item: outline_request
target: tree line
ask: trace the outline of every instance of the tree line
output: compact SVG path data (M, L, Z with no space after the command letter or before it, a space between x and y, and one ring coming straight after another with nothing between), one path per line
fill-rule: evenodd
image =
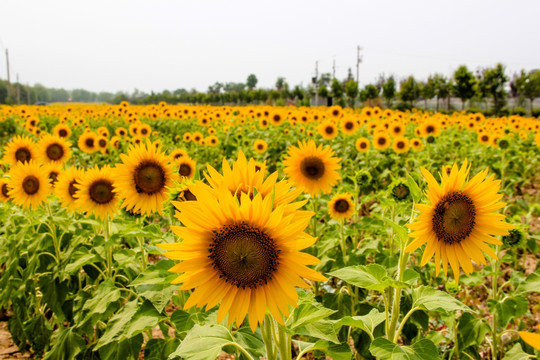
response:
M82 89L67 90L47 88L40 84L33 85L11 84L0 80L0 103L9 104L32 104L38 102L101 102L117 104L124 100L134 104L150 104L164 101L168 103L221 104L244 105L249 104L297 105L302 106L336 104L343 106L375 105L404 110L416 107L432 108L437 111L450 111L464 109L482 111L491 115L507 115L512 112L523 115L527 112L537 116L540 112L534 109L534 100L540 97L540 70L521 71L510 76L506 74L505 67L500 63L491 68L478 69L473 73L464 65L459 66L449 78L439 73L431 75L422 82L411 76L398 80L393 76L380 76L374 83L366 85L360 89L350 70L346 79L338 80L329 73L324 73L314 79L306 86L298 85L291 87L284 77L278 77L273 88L265 89L257 87L258 80L255 74L250 74L244 82L216 82L208 87L207 91L188 90L181 88L171 91L167 90L157 93L145 93L136 89L131 93L92 92ZM506 107L511 99L512 109ZM455 100L460 101L460 106L455 104Z

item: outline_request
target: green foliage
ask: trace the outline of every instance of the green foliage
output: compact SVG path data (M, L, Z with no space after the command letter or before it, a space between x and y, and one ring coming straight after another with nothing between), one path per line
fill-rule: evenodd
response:
M506 98L505 97L507 93L505 89L505 84L509 81L505 71L504 67L500 62L493 68L484 69L482 73L482 77L479 82L479 90L484 97L491 97L493 101L493 111L497 116L506 102Z
M461 65L454 73L453 80L454 78L454 83L451 89L452 94L462 100L462 110L465 106L465 102L470 99L475 95L475 91L476 79L473 73L469 71L466 65Z
M415 343L411 346L400 346L384 338L377 338L371 343L370 350L373 355L380 359L397 360L441 360L437 348L433 342L427 339L423 339Z
M408 78L400 82L400 86L399 95L400 100L413 106L414 102L419 98L420 93L418 84L413 76L409 76Z

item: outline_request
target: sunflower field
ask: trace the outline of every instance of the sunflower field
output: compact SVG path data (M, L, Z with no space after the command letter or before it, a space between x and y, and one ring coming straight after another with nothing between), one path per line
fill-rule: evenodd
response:
M365 108L311 107L158 105L136 106L124 102L119 105L54 104L49 106L0 106L0 294L0 315L17 349L10 358L55 359L172 359L203 360L382 359L386 360L489 359L524 360L540 357L540 119L518 116L487 118L481 114L460 112L450 114Z

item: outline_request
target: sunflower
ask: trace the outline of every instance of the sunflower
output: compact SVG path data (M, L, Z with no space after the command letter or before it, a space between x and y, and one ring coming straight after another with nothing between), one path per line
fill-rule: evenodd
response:
M98 150L103 154L105 154L107 150L109 141L108 140L106 137L102 136L98 136L97 141L96 140Z
M288 176L297 186L302 187L313 196L319 194L320 192L327 193L331 192L331 187L341 178L337 171L341 167L339 164L340 159L334 156L334 152L329 146L323 147L322 145L316 146L314 140L309 140L309 142L299 142L299 147L293 146L289 148L287 156L284 161L285 168L285 172Z
M393 136L401 136L404 134L405 130L405 126L402 124L398 122L391 124L389 128Z
M63 168L63 163L62 163L54 161L46 163L42 166L42 170L48 177L50 181L52 187L54 188L59 176L62 172Z
M487 264L483 252L494 258L497 256L487 244L502 245L501 241L491 235L506 235L513 226L503 221L506 216L493 212L507 205L499 201L503 195L498 193L501 180L494 180L494 174L486 179L488 169L477 174L470 181L466 182L470 167L466 160L460 169L454 164L449 174L443 170L441 185L437 182L431 173L425 169L421 168L422 173L427 181L429 188L426 193L430 201L429 205L419 204L415 207L421 212L416 221L407 226L412 230L410 235L414 240L406 247L405 252L412 252L427 242L420 266L424 265L435 255L436 274L439 274L441 260L446 275L449 262L457 281L459 280L460 266L469 275L473 270L471 259L478 264Z
M414 151L418 152L423 150L424 149L424 145L421 139L417 138L412 138L414 139L411 139L410 143Z
M481 133L479 134L478 135L478 140L481 144L485 145L489 145L491 141L490 135L486 133Z
M193 177L195 173L196 165L196 161L186 155L175 162L175 164L178 169L178 175L182 178L186 177L187 178L193 178Z
M80 182L74 185L77 190L74 196L76 197L75 205L88 215L92 213L97 217L103 219L108 216L112 216L117 210L117 206L120 199L118 195L114 192L114 182L112 172L110 167L107 165L102 168L95 167L86 171Z
M343 116L343 111L341 107L337 105L336 106L332 106L329 110L330 115L332 118L339 119Z
M339 220L343 219L347 219L351 217L355 210L354 208L354 204L352 200L352 195L348 193L344 193L342 194L338 194L333 197L328 203L329 212L331 217Z
M118 149L120 145L120 138L116 136L112 136L114 137L111 137L110 142L111 147L115 149Z
M94 133L89 131L84 133L79 137L78 142L78 146L80 150L86 153L93 153L97 151L98 150L97 143L97 135Z
M123 127L117 127L115 131L116 136L121 137L125 137L127 135L128 131Z
M71 129L65 124L60 123L53 128L53 134L63 139L68 139L71 135Z
M15 164L19 162L28 162L37 157L37 150L36 145L32 139L28 137L23 135L14 137L4 148L4 156L3 161L4 161L10 164Z
M219 139L215 136L213 135L209 136L205 139L205 141L206 145L213 146L211 147L216 147L219 143Z
M168 160L168 156L161 152L161 147L156 148L149 140L147 143L134 147L130 147L127 154L120 154L122 164L117 164L113 172L115 180L115 192L124 199L122 207L131 212L149 215L155 211L161 214L163 209L163 204L167 199L170 191L166 188L173 186L173 177L174 171Z
M368 139L364 137L361 137L356 140L355 146L358 151L364 153L368 151L370 147L370 143Z
M530 332L520 331L519 334L522 339L528 344L532 347L538 350L540 350L540 334L532 333Z
M399 136L393 139L392 147L394 151L395 152L399 154L408 152L410 146L409 141L406 137L402 136Z
M284 120L284 117L282 113L277 109L276 109L269 115L269 119L272 124L277 126L282 124Z
M331 139L335 138L338 134L338 130L336 125L335 125L333 121L329 120L326 121L322 122L321 122L317 128L318 133L325 139Z
M183 138L184 142L189 143L192 139L192 134L188 132L187 132L183 134Z
M199 132L194 132L192 136L192 140L196 143L200 143L203 139L203 135Z
M341 131L345 134L347 135L351 135L355 133L358 127L358 123L356 122L354 118L348 117L341 120Z
M9 192L10 188L9 186L9 182L7 178L0 178L0 202L6 202L10 200Z
M10 170L10 178L8 196L12 199L14 203L21 206L25 209L29 207L33 209L38 209L45 200L49 194L51 187L47 174L41 169L38 162L34 160L30 160L29 162L19 163L13 166Z
M268 147L267 143L263 140L261 139L257 139L254 143L253 147L255 151L261 154L264 154L266 151Z
M140 124L138 134L143 137L147 137L151 135L151 129L150 125L146 124Z
M176 162L177 161L184 157L188 157L188 154L186 150L182 149L176 149L172 151L169 156L171 160L172 161Z
M375 148L379 150L387 150L390 145L390 136L385 133L380 132L375 135L374 134L373 144L374 148Z
M299 251L314 244L316 239L303 232L312 217L312 212L297 210L289 216L283 216L283 205L273 208L271 195L264 197L259 193L252 198L243 193L240 201L228 191L220 192L217 198L213 189L199 181L191 188L198 201L174 202L178 211L176 216L185 226L171 228L183 240L179 243L160 244L161 249L169 250L164 256L182 261L168 271L182 273L173 283L182 283L180 290L195 289L183 307L187 309L194 306L212 308L221 301L217 315L218 323L228 314L229 325L236 321L238 327L249 313L249 325L254 332L258 324L262 324L267 307L276 321L283 324L283 316L289 316L288 305L297 306L298 297L295 287L310 288L303 278L315 281L326 281L325 277L306 266L319 263L319 259Z
M68 160L71 155L70 144L71 143L67 142L60 137L55 135L46 134L38 143L38 157L42 163L54 162L63 163Z
M76 211L77 207L75 203L76 199L75 195L77 191L76 185L79 184L84 174L84 171L76 167L72 167L60 173L57 183L55 185L54 191L58 198L61 204L68 209L68 211L72 212Z

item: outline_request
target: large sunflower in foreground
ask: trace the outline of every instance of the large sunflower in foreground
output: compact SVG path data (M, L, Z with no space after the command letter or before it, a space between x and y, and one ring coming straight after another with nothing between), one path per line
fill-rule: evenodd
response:
M285 168L284 171L296 186L302 187L312 195L318 195L320 192L327 193L331 192L331 187L341 178L337 170L341 168L339 164L340 159L333 156L334 152L329 146L323 147L322 145L316 146L314 140L309 140L309 142L299 142L299 147L293 146L289 148L287 156L284 161Z
M163 203L169 198L169 192L168 188L173 185L173 175L174 171L169 161L169 157L165 153L161 152L161 147L156 147L149 140L148 143L129 148L128 154L120 154L123 164L117 164L114 171L115 181L115 190L124 200L121 206L129 211L148 215L155 211L161 213L163 209Z
M421 168L422 173L427 181L429 188L426 193L431 204L417 204L416 208L421 212L416 221L407 225L412 231L410 235L414 240L406 247L405 252L410 252L427 243L420 265L424 265L435 255L436 274L439 274L441 260L446 275L449 262L457 281L459 279L460 267L469 275L473 270L471 259L478 264L487 264L483 252L494 258L497 256L488 244L501 245L501 241L491 235L506 235L514 226L503 221L506 216L494 212L505 206L504 202L499 202L503 195L498 193L500 186L500 180L494 180L494 174L487 178L488 169L479 173L467 182L467 178L470 168L466 160L460 169L455 163L449 173L443 170L441 185L437 182L431 173L425 169Z
M303 277L315 281L326 281L325 277L306 266L318 263L319 259L299 251L314 244L316 239L303 232L312 217L312 212L297 210L294 215L284 215L284 204L273 208L272 196L263 197L259 192L252 198L243 192L240 200L225 188L216 198L214 189L198 181L191 189L197 201L174 202L178 210L176 217L183 223L183 227L172 227L172 231L183 239L180 243L161 244L161 248L169 251L164 256L183 261L171 268L171 272L183 273L173 283L182 283L181 290L195 289L186 303L184 308L190 308L194 306L212 308L221 302L217 316L220 323L228 313L228 323L236 322L238 327L249 312L249 324L253 331L263 322L267 307L277 322L283 323L283 317L289 314L288 305L296 306L298 296L294 286L309 288Z
M12 199L14 203L26 209L27 208L37 209L41 206L42 202L46 201L51 189L50 181L47 174L39 165L35 160L30 160L29 162L19 163L10 169L10 179L8 195Z
M37 152L36 145L32 139L26 136L17 136L5 146L4 151L4 156L3 160L10 164L15 164L19 162L28 162L33 159L36 160Z
M58 198L61 204L69 210L67 211L74 212L77 208L75 203L76 199L76 193L78 190L76 185L79 184L84 174L83 170L76 167L72 167L64 171L58 176L58 180L55 185L54 191Z
M79 183L73 185L77 190L74 196L77 198L74 204L88 215L92 213L97 217L103 219L116 213L119 200L119 196L114 191L114 182L110 167L106 166L100 169L97 166L86 171Z

